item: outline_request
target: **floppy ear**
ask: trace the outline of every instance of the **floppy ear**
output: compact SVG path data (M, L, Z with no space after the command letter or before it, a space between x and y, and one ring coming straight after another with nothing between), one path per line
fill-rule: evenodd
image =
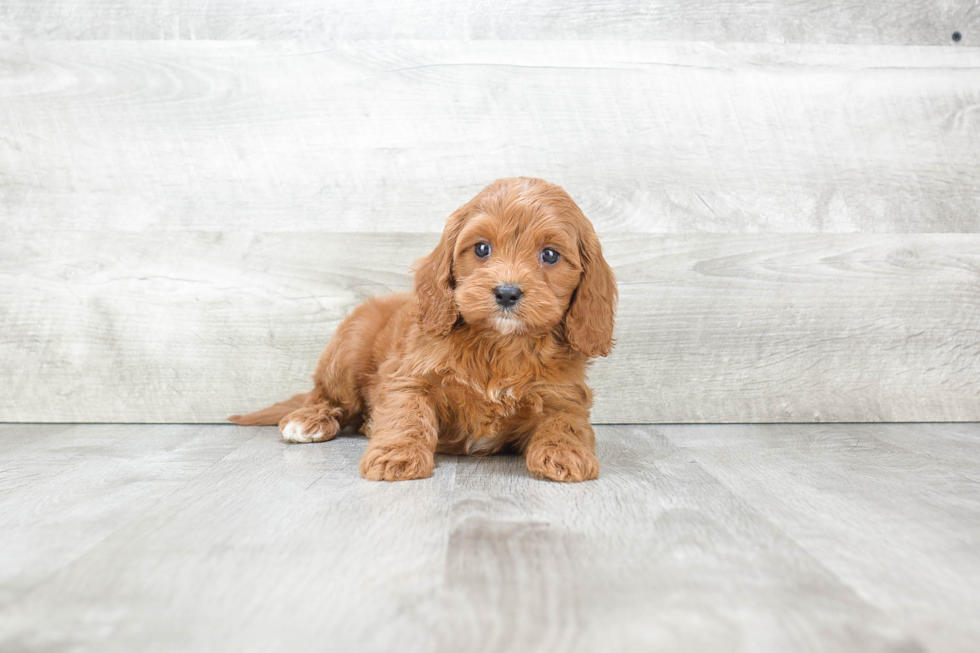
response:
M618 293L613 272L603 257L599 240L590 224L586 223L581 237L580 254L583 270L581 278L565 320L566 336L572 347L589 357L607 356L612 349L615 312L618 300Z
M462 209L454 213L449 219L439 242L430 254L418 260L414 266L414 290L419 309L419 322L423 329L439 335L447 335L460 316L453 296L454 284L452 262L456 239L465 221Z

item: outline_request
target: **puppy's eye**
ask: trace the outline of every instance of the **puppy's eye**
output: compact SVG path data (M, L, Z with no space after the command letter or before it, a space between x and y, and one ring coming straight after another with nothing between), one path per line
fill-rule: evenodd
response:
M561 257L558 252L549 248L545 248L541 253L540 259L545 263L549 265L553 265L559 261Z
M476 244L474 248L474 252L477 257L482 259L488 257L491 252L491 248L489 244L485 242L481 242Z

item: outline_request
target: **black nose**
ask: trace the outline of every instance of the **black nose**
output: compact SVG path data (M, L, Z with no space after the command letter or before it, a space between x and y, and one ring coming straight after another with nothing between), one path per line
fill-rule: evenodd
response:
M509 308L515 305L519 300L523 294L521 288L515 285L502 285L494 288L494 293L497 303L504 308Z

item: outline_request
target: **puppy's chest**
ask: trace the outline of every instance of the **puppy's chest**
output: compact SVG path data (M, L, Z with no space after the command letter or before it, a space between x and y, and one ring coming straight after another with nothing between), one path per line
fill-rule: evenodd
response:
M533 378L510 376L499 376L494 378L457 376L444 380L443 388L446 398L444 429L445 439L459 444L462 451L473 454L494 453L521 431L521 425L527 425L531 417L543 411L543 401Z
M493 417L507 418L514 415L523 409L531 407L540 402L534 379L526 376L470 377L458 375L444 381L444 387L449 395L456 399L458 408L468 408L473 412Z

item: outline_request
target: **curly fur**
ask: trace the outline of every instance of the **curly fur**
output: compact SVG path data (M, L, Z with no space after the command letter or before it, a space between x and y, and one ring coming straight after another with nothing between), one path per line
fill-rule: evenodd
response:
M581 481L598 477L594 432L588 421L593 396L586 382L587 359L611 353L618 290L591 223L563 188L538 179L514 178L495 181L451 215L436 249L416 263L413 292L373 298L359 306L345 319L317 362L313 391L249 415L228 418L238 424L279 424L284 439L291 442L323 442L350 424L370 437L360 465L361 475L372 480L405 480L431 476L435 452L486 455L508 448L522 452L532 475L558 481ZM514 308L506 312L495 302L493 289L502 284L517 284L525 293ZM554 266L543 263L539 253L547 246L562 255ZM479 241L491 244L492 255L480 260L473 251Z

